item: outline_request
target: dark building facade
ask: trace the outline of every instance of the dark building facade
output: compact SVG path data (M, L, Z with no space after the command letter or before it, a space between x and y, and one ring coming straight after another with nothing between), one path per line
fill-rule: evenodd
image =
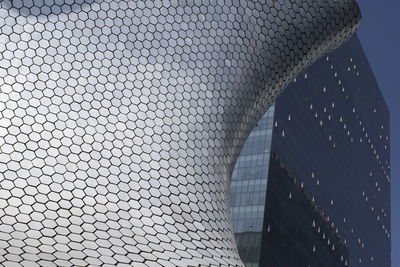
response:
M265 266L292 267L369 266L391 267L390 206L390 181L389 112L356 35L340 48L316 62L294 80L278 98L249 137L239 158L232 176L231 195L233 226L240 254L247 267Z

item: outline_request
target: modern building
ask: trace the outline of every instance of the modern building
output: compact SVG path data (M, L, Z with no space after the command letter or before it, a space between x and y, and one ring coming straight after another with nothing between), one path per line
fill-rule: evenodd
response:
M390 161L389 112L359 41L356 35L340 48L316 62L296 78L276 100L248 138L234 169L231 184L231 211L235 236L241 257L247 267L265 266L294 267L340 266L391 267L390 206Z
M52 0L40 1L2 0L0 4L0 266L13 267L99 266L106 267L213 267L220 266L243 267L237 248L231 225L228 185L235 163L246 137L282 89L309 64L353 35L360 22L360 11L355 0L312 0L302 1L270 0L241 1L179 0Z

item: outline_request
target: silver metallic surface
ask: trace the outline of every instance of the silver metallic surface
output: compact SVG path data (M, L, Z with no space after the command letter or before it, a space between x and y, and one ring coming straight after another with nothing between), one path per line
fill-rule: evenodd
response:
M227 187L235 161L245 138L277 94L298 72L326 51L340 44L356 30L361 15L354 0L166 0L162 1L92 0L13 0L0 3L0 266L241 266L231 228Z

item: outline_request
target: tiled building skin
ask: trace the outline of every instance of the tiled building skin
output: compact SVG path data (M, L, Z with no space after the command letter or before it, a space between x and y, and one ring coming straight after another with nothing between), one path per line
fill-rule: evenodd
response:
M277 99L274 106L274 115L273 130L270 156L264 155L266 159L271 159L258 165L257 169L268 169L268 175L264 172L262 185L267 184L267 190L262 235L260 239L260 228L234 228L238 242L239 252L243 256L246 266L365 266L369 267L376 266L391 267L390 208L390 161L389 112L357 37L353 37L349 42L345 43L342 47L316 62L294 80ZM251 176L247 178L254 166L242 171L240 176L232 176L237 182L257 180ZM232 200L240 198L237 194L238 190L231 188ZM236 226L239 219L247 219L252 217L236 217L232 215ZM234 173L238 173L240 168L246 169L243 165L237 165ZM266 134L263 140L269 143L270 135ZM247 247L255 248L250 255ZM264 127L262 120L257 127Z
M356 30L360 21L360 12L355 0L108 0L2 0L0 5L0 265L9 267L18 266L107 266L130 267L243 266L238 254L231 224L228 187L235 162L245 139L282 89L309 64L350 37Z

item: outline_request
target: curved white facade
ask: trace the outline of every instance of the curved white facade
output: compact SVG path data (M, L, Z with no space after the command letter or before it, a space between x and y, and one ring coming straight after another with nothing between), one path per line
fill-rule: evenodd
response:
M58 0L40 1L17 0L0 2L0 266L243 266L238 255L231 228L227 187L233 166L245 138L274 98L294 76L324 52L340 44L356 30L361 16L354 0L272 0L257 1L249 0L110 1Z

